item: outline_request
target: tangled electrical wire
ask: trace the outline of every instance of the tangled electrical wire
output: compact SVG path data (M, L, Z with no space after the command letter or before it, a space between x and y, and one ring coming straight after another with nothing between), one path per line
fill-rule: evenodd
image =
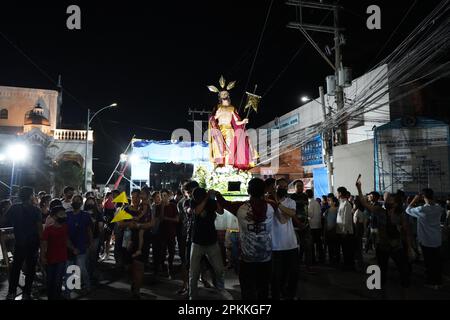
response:
M382 108L402 99L414 92L421 89L442 78L450 75L449 41L450 37L450 1L443 0L406 38L394 51L376 65L364 76L367 80L361 88L349 88L353 91L345 90L344 108L339 110L335 107L335 103L331 101L332 116L325 118L317 119L316 123L308 127L292 133L281 141L273 143L264 151L266 156L257 165L262 165L270 162L281 155L302 147L318 135L332 130L350 121L359 121L364 120L376 123L389 121L389 111ZM397 89L403 89L398 94L390 95L391 91ZM418 84L413 88L407 89L412 82Z

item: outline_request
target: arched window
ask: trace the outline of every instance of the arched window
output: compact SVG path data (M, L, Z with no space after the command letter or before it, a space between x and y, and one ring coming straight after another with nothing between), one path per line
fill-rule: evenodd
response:
M0 119L8 119L8 110L6 109L1 109L0 112Z

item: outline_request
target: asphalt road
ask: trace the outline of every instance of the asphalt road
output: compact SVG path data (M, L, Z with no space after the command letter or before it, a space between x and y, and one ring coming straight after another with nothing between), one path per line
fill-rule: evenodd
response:
M395 300L403 298L399 283L399 278L395 266L391 263L389 273L389 280L384 294L379 290L371 290L367 289L366 281L368 276L364 270L357 272L350 272L324 265L314 266L314 273L307 273L303 266L300 267L300 277L298 287L298 296L300 300L359 300L382 299ZM131 299L129 280L125 272L116 269L113 259L99 264L100 280L98 284L94 286L92 291L88 293L74 292L71 299L90 300L126 300ZM150 271L145 272L144 286L141 291L143 300L180 300L184 298L176 293L181 286L182 282L178 273L173 280L163 276L154 277ZM421 261L413 264L413 272L411 282L411 287L408 291L408 299L433 300L450 300L450 265L448 261L444 267L447 274L444 278L445 284L441 290L433 290L424 287L424 271ZM238 278L232 270L227 270L225 281L226 289L236 301L241 298ZM206 289L200 282L199 287L199 295L202 300L220 300L224 298L214 289ZM6 297L7 283L6 275L3 269L0 278L0 297ZM34 291L34 298L39 299L46 299L44 288L37 282ZM367 255L364 260L370 264L376 263L373 256ZM16 299L21 300L20 290Z

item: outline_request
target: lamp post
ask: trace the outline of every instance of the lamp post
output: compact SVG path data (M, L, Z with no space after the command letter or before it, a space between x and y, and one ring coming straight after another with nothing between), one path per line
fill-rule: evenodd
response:
M312 100L307 96L302 96L301 99L302 104L303 103L306 103Z
M88 191L87 188L88 166L87 168L88 148L89 139L88 141L89 132L89 128L91 123L96 116L103 111L107 109L112 108L117 106L117 103L112 103L112 104L105 107L96 112L91 116L91 113L89 108L87 113L86 134L86 140L84 165L85 169L84 176L84 186L86 191Z
M28 153L28 148L23 144L20 143L11 145L7 148L7 154L8 158L12 161L12 166L10 184L10 198L12 197L13 191L14 178L16 162L21 161L23 161L26 157Z

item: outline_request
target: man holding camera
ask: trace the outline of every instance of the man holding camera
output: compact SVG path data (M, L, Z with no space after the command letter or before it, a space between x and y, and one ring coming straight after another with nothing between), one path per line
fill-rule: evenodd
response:
M442 264L440 255L440 251L442 242L441 218L444 213L444 209L434 202L432 189L427 188L422 190L422 195L416 195L407 208L406 213L411 216L417 218L417 229L418 239L422 249L426 271L427 287L437 290L442 286ZM424 205L415 206L417 202L424 200Z
M193 190L193 200L191 204L193 211L192 240L192 244L190 260L189 279L189 300L197 299L198 295L198 282L201 271L201 261L203 256L206 256L214 270L216 281L216 286L225 297L227 294L224 288L224 267L220 250L217 239L217 232L215 226L216 213L223 214L223 209L216 200L216 191L211 190L207 192L204 188L197 188Z

